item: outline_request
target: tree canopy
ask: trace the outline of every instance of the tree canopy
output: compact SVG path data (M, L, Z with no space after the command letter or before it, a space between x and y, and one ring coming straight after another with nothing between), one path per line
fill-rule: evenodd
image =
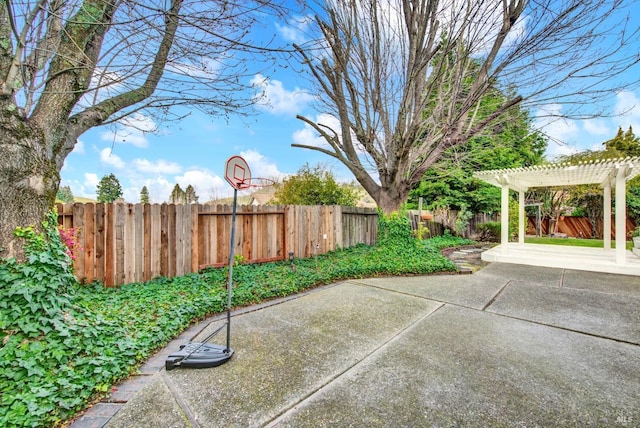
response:
M635 135L631 126L628 129L624 134L621 127L614 138L603 143L606 149L605 152L610 157L640 156L640 137ZM640 177L635 177L627 183L626 202L627 216L631 217L636 223L640 225Z
M97 201L103 203L111 203L122 197L123 191L120 183L116 176L112 172L111 174L103 176L97 186Z
M199 198L196 193L194 188L190 183L184 191L180 185L176 183L171 193L169 198L169 202L175 204L186 204L197 203Z
M318 165L310 167L308 163L299 169L296 174L284 179L282 182L275 185L275 191L272 203L276 204L291 205L332 205L355 206L358 197L358 193L354 187L350 185L337 183L332 172L324 166Z
M180 204L185 202L185 193L184 191L178 183L176 183L169 197L169 202L175 204Z
M64 203L73 203L74 201L74 196L70 186L63 186L58 189L58 191L56 194L56 199L59 200Z
M143 204L149 204L150 202L150 197L149 192L146 186L143 186L140 193L140 203Z
M591 237L602 238L602 229L598 227L603 217L604 211L602 186L594 184L548 189L534 189L528 193L528 199L534 199L542 204L543 215L554 221L569 208L577 209L589 219L591 226ZM589 150L560 157L558 161L573 164L580 162L585 162L622 157L633 156L640 154L640 139L634 135L633 131L631 127L625 132L619 127L616 136L602 143L604 150ZM626 203L627 215L636 221L640 222L640 180L637 176L626 184ZM554 231L552 226L550 232Z
M583 103L591 108L629 82L610 78L638 65L637 45L640 40L640 29L627 28L625 3L615 0L544 0L534 4L525 0L491 1L383 0L349 1L327 0L315 12L315 41L296 47L300 61L318 90L318 111L332 116L336 123L305 116L297 116L317 132L324 140L322 145L296 144L292 146L320 151L342 162L385 213L395 210L405 202L410 191L447 151L464 144L501 120L510 108L519 104L526 108L551 102L567 104L577 110L565 114L583 117L598 113L578 110ZM482 105L485 95L497 90L507 96L492 105Z
M199 199L199 197L196 193L194 187L190 184L186 187L185 192L185 198L184 203L189 204L193 203L197 203Z
M640 156L640 137L636 137L631 126L630 125L627 131L623 133L622 127L619 128L615 137L604 142L605 150L607 153L613 156Z

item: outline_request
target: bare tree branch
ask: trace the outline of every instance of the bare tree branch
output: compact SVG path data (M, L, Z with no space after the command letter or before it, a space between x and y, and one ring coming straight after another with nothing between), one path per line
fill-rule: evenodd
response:
M500 119L514 105L530 107L554 100L576 108L568 113L584 117L590 114L577 108L585 103L596 103L625 86L626 82L612 82L611 77L637 66L640 62L637 46L640 41L640 28L627 29L624 14L625 0L504 0L500 2L452 0L329 0L319 6L316 17L318 41L305 47L295 46L300 58L321 95L317 110L335 115L340 123L340 141L329 142L336 158L341 159L384 211L392 211L404 202L408 192L447 149L460 145ZM508 95L488 112L482 105L483 98L494 90ZM375 165L375 175L363 174L367 161ZM640 80L636 78L629 83L636 86ZM319 132L326 139L335 137Z
M101 124L115 113L149 98L154 92L163 74L179 23L179 16L182 0L173 0L170 7L165 16L165 27L162 32L163 37L146 79L142 85L137 88L103 101L77 114L70 117L69 122L74 125L66 140L66 149L71 152L77 138L88 129Z

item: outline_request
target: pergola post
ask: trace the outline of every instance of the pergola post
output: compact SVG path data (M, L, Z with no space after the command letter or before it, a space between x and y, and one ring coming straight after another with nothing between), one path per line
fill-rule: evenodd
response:
M525 229L526 229L525 222L525 193L521 190L519 193L519 201L518 224L518 242L520 245L524 245Z
M616 234L615 238L616 248L616 264L623 265L626 263L626 178L628 174L628 170L627 166L618 166L617 170L615 188L615 224Z
M611 220L612 214L611 185L608 180L604 186L603 197L604 198L603 205L604 209L603 214L603 230L604 250L611 250Z
M507 254L507 248L509 233L508 229L509 223L509 188L508 184L502 184L501 189L501 249L503 254Z

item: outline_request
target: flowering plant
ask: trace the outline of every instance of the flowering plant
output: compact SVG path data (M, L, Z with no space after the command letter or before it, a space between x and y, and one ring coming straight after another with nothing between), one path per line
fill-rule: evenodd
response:
M79 252L83 250L79 243L78 238L79 229L75 228L67 228L59 224L58 229L62 243L64 244L66 248L65 253L70 257L72 261L76 260Z

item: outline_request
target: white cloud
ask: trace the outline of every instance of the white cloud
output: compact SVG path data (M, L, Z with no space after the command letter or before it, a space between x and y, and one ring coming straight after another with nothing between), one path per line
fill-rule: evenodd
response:
M200 202L206 202L211 194L228 194L231 188L225 180L212 172L205 169L194 169L186 171L182 176L175 176L175 182L178 183L184 191L188 185L193 185ZM175 185L174 183L165 198L168 199L171 191Z
M74 180L67 180L63 178L59 186L69 186L71 189L74 197L83 197L92 199L96 199L96 192L99 181L97 174L93 173L85 173L83 177L84 177L84 181Z
M133 128L145 132L153 132L157 130L157 125L151 118L140 113L134 113L133 115L123 118L120 122L122 125L128 128Z
M134 113L131 116L124 118L119 122L115 131L107 131L102 133L101 138L105 141L120 143L131 144L137 147L144 148L148 147L148 141L145 134L151 132L155 132L158 128L156 123L151 118L140 113Z
M126 129L119 129L114 132L109 131L105 132L101 135L102 140L110 142L123 143L127 144L131 144L137 147L144 148L148 147L148 141L143 133L138 130Z
M321 147L330 151L333 151L325 139L312 127L304 122L304 127L293 132L292 139L295 144L312 147ZM311 120L320 125L330 135L337 132L338 138L342 139L342 131L339 119L330 114L322 113ZM378 171L370 155L358 141L355 134L351 131L351 137L358 155L362 164L369 172L374 179L378 180ZM337 172L336 176L340 181L349 182L355 179L352 174L341 162L335 160L337 167ZM326 158L333 162L335 158Z
M549 160L553 160L560 156L564 156L574 154L581 151L575 146L552 140L550 141L546 150L545 155Z
M154 203L161 203L167 200L175 183L171 183L164 177L159 176L157 177L140 179L132 179L128 181L128 185L121 181L123 197L125 201L135 204L140 203L140 192L145 185L149 193L149 202Z
M84 142L78 139L73 149L73 153L78 154L85 154L85 151Z
M287 41L298 44L304 43L307 39L306 33L313 20L313 16L294 16L288 20L289 25L281 25L276 22L276 28L281 37Z
M309 125L305 124L303 128L295 131L292 135L292 139L294 143L307 146L319 147L323 145L326 145L326 141Z
M563 106L559 104L550 104L542 107L535 112L534 126L550 137L546 154L548 158L576 153L585 150L590 150L594 151L603 149L602 143L606 140L614 137L619 126L625 131L632 126L637 136L640 129L640 97L636 93L629 91L624 91L616 94L616 103L613 110L618 117L612 118L596 118L581 120L574 120L563 118Z
M197 78L204 78L209 79L214 78L219 74L219 70L224 66L223 62L218 60L205 57L200 57L198 62L171 62L167 64L165 71Z
M78 105L81 109L87 108L96 104L106 99L114 96L122 92L125 87L125 79L122 74L99 67L96 67L92 77L90 90L79 100Z
M248 150L240 153L247 163L251 171L251 177L262 178L279 179L286 175L278 170L276 164L268 159L257 151L253 150Z
M97 187L100 180L96 173L84 173L84 182L80 183L77 182L71 183L72 193L73 191L74 196L79 196L88 198L92 199L96 199Z
M250 82L252 86L261 88L262 92L262 96L258 96L257 103L266 110L276 114L295 114L301 112L307 104L314 100L314 96L307 92L297 87L292 90L287 90L281 81L275 80L270 80L260 74L256 74Z
M162 175L158 175L154 177L131 179L129 186L123 187L124 199L131 203L138 203L140 199L140 192L145 185L149 193L150 203L164 203L168 201L172 191L177 183L184 191L188 185L192 185L199 197L199 202L204 203L211 199L211 195L216 195L216 197L224 197L229 196L231 189L227 183L219 177L206 169L193 169L185 172L183 175L168 177Z
M628 91L620 91L616 96L616 105L615 110L616 114L623 115L636 116L640 116L640 100L634 92Z
M600 119L589 119L582 121L582 123L585 131L591 134L599 136L609 136L612 132L610 128L604 120Z
M100 181L96 173L85 173L84 175L85 179L84 186L89 187L96 187Z
M472 45L472 49L475 55L487 55L502 29L504 12L502 4L498 2L469 2L463 1L452 1L440 14L444 23L442 30L446 29L450 33L463 32L465 40L469 40ZM516 46L526 35L529 18L526 14L522 14L508 33L503 44L504 48ZM467 18L467 14L473 18Z
M133 162L133 167L140 172L144 173L165 174L176 174L182 172L182 166L176 163L167 161L161 159L154 162L148 160L143 158L144 159L135 159Z
M149 193L150 203L162 203L167 201L172 190L176 182L171 182L161 175L156 177L134 180L132 180L130 186L124 187L123 192L123 196L126 201L133 203L138 203L140 199L140 193L143 187L146 186Z
M542 106L535 112L534 127L548 136L550 140L547 150L547 156L574 153L577 149L571 148L571 144L580 133L580 129L576 121L562 117L562 104L550 104Z
M125 164L120 157L119 157L111 152L113 151L109 148L104 148L100 153L100 159L102 163L108 165L117 169L123 169L125 166Z
M593 152L598 151L600 151L604 149L604 142L598 142L591 144L588 148L588 150Z

